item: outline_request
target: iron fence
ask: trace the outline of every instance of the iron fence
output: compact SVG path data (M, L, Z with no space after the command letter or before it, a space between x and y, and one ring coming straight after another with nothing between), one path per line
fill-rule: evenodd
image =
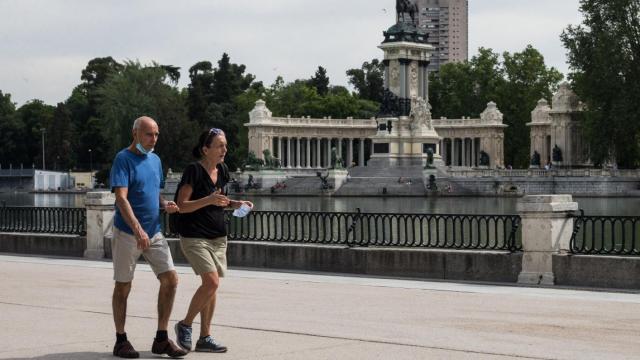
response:
M579 215L574 216L574 227L570 243L570 253L579 254L618 255L640 255L640 217L630 216L586 216L581 209Z
M86 235L86 208L80 208L40 207L10 207L2 206L0 209L0 232L21 232L40 233L65 234Z
M310 212L288 211L252 211L247 217L241 218L233 217L230 211L225 212L229 240L244 241L291 242L306 244L327 244L351 246L378 246L481 250L505 250L514 252L522 250L521 237L519 229L520 219L519 215L479 215L362 213L359 209L355 212ZM165 235L169 237L177 236L165 225ZM164 215L164 224L168 223Z

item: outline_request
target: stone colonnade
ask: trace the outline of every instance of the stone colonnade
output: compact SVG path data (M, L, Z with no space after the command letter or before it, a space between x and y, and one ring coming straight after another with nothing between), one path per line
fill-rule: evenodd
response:
M285 117L273 117L263 100L259 100L250 114L250 120L248 124L249 148L257 157L262 158L264 150L269 150L270 154L279 159L282 168L299 169L315 169L331 167L332 148L336 148L336 157L342 159L345 166L364 166L369 155L373 153L372 139L377 134L378 126L375 118L367 119L333 119L329 117L321 119L306 117L299 118ZM446 118L432 120L433 127L442 140L437 144L445 164L450 166L473 167L479 166L482 151L488 154L490 167L504 167L504 130L507 126L502 123L502 114L491 101L479 118L446 119Z
M360 166L365 166L365 153L370 152L371 142L365 138L355 138L333 137L327 138L303 136L299 137L283 136L268 136L267 141L270 145L268 148L274 157L280 160L280 164L282 168L313 168L318 169L331 167L332 155L332 149L335 148L337 158L342 159L344 165L349 166L353 165Z

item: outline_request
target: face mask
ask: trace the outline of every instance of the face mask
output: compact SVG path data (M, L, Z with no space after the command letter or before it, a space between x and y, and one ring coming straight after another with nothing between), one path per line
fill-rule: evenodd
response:
M243 203L240 208L234 210L233 215L233 216L241 218L242 217L246 217L244 216L248 215L251 210L251 209L248 204Z
M136 148L140 153L145 154L151 153L155 150L153 148L149 150L146 150L140 143L136 143Z

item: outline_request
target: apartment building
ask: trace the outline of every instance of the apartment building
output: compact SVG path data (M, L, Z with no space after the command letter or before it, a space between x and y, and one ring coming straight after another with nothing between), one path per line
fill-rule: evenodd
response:
M437 71L441 65L450 62L460 62L468 59L468 0L417 0L419 12L418 26L427 32L429 36L428 43L434 46L435 50L430 64L428 68L429 71Z

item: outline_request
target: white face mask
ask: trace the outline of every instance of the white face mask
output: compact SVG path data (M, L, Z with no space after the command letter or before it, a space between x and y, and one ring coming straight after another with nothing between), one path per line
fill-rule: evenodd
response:
M151 150L146 150L140 143L136 143L136 149L143 154L145 154L145 155L153 152L154 150L154 148L150 149Z
M234 210L233 215L233 216L241 218L242 217L246 217L244 216L248 215L251 210L251 208L245 203L243 203L240 208Z

